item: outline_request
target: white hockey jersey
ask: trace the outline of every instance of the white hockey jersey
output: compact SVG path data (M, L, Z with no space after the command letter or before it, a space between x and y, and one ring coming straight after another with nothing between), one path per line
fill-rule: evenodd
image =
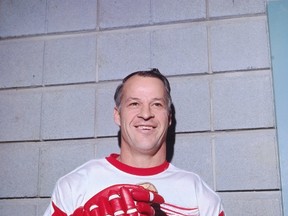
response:
M92 197L100 191L112 185L119 184L138 184L146 182L152 183L156 188L159 194L164 197L165 203L161 205L161 209L166 215L205 216L224 216L224 213L221 201L218 195L213 191L201 180L199 176L193 173L177 168L170 163L166 162L159 166L151 168L137 168L126 165L117 160L118 154L111 154L108 158L97 159L89 161L73 171L59 179L53 192L49 206L43 216L51 216L53 213L52 203L68 215L71 215L78 207L82 206Z

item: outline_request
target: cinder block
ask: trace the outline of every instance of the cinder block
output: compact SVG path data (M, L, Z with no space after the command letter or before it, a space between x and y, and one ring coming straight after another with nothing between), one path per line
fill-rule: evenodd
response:
M187 20L203 19L206 18L206 2L204 1L198 0L194 1L188 0L181 1L169 0L155 0L151 2L152 18L153 22L171 22Z
M3 143L0 149L0 186L0 197L5 198L12 197L10 198L21 197L32 197L37 196L38 192L38 173L39 153L39 149L37 144L31 143L11 143L7 144ZM8 207L7 211L12 211L12 207L10 210ZM0 206L0 212L3 210ZM1 215L8 215L6 214L0 214Z
M0 43L0 59L1 57L0 66L0 88L18 87L27 86L41 85L42 83L43 59L44 41L33 41L7 41ZM3 5L1 2L1 6Z
M0 94L0 131L0 141L39 140L40 138L40 124L41 102L41 93L33 91L28 91L13 90L9 91L2 91Z
M114 100L114 95L116 88L119 83L120 82L117 82L113 83L102 83L98 85L97 86L97 91L96 89L97 94L96 99L96 128L95 133L97 137L106 136L116 136L119 130L119 128L114 121L114 119L113 114L115 105Z
M88 82L92 82L96 80L96 36L81 36L79 37L72 37L46 41L45 54L45 63L44 84L50 84L73 83Z
M176 135L176 141L174 147L173 153L172 164L178 167L186 170L191 171L197 174L212 188L214 187L213 175L212 152L212 145L210 135L184 134ZM167 150L171 152L171 149Z
M204 78L198 77L181 77L177 78L170 78L172 100L175 107L176 121L176 131L180 132L205 131L210 130L210 100L209 85L209 81Z
M43 98L42 131L42 138L46 140L52 139L75 138L81 138L94 137L95 109L95 89L88 87L86 88L69 88L57 89L48 91L43 94Z
M215 167L217 190L224 191L231 190L235 191L246 190L272 190L279 189L280 185L279 166L277 156L277 148L275 130L262 130L258 131L237 132L225 133L220 133L215 136Z
M99 0L99 6L100 10L99 15L99 22L100 28L107 28L127 26L132 26L148 24L150 21L150 1L142 0L127 0L123 1L105 0Z
M265 191L263 192L243 192L219 193L223 201L225 210L225 215L241 216L245 215L277 216L283 215L282 211L281 202L281 191Z
M16 216L20 214L22 216L43 216L44 212L48 206L49 200L44 198L43 199L35 198L33 199L27 198L23 199L1 199L0 202L0 215L5 215ZM44 208L45 205L45 210Z
M15 2L11 1L1 1L0 14L0 37L18 36L36 34L40 34L45 32L45 21L46 1L30 0L28 1L19 1Z
M274 126L273 90L271 84L271 71L259 71L255 72L251 72L241 73L233 75L233 73L228 75L215 76L212 83L213 105L213 110L214 130L249 128L265 128Z
M95 140L95 146L96 154L95 152L96 158L103 158L108 156L112 153L120 153L120 149L117 136L112 138L100 138Z
M94 144L93 140L72 140L67 141L62 141L48 142L40 146L40 150L39 177L39 192L40 196L51 196L52 192L57 180L68 173L89 160L94 158Z
M191 27L179 28L179 27L171 29L158 30L151 33L151 49L152 55L151 61L152 67L158 68L166 74L172 75L183 74L199 73L203 73L208 71L208 65L207 42L207 33L205 25L196 25Z
M244 70L263 68L267 68L270 67L269 46L267 28L266 20L264 19L259 19L233 20L225 22L216 22L212 25L210 29L211 47L211 67L213 72Z
M96 29L97 17L97 0L82 1L78 1L62 0L61 1L55 0L47 1L47 29L48 33L55 32L75 31Z
M150 68L150 36L149 32L143 31L138 31L136 32L130 32L124 33L120 32L110 33L104 33L100 35L97 41L98 53L98 62L97 62L99 69L99 80L121 79L128 74L134 71L146 69Z
M0 214L4 216L4 215L8 215L15 216L21 214L21 216L37 216L37 206L33 205L16 204L2 205L2 200L0 203Z
M37 215L39 216L43 216L44 214L44 213L48 207L50 202L50 198L42 198L38 200L38 208ZM29 216L28 214L27 216Z
M210 17L231 16L254 14L265 13L266 11L266 0L260 0L246 1L244 2L241 0L228 1L224 0L210 0L209 3L209 13Z

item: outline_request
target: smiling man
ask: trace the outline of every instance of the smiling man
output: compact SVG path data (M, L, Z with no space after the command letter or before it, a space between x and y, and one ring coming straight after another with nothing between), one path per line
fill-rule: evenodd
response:
M138 71L127 76L117 88L114 97L115 102L114 115L114 121L120 127L121 141L120 154L112 154L105 158L90 161L58 180L53 193L50 204L44 215L63 216L71 215L76 216L102 216L109 215L142 216L165 215L208 216L225 216L219 196L206 185L199 176L194 173L177 168L166 160L167 145L166 141L168 128L171 124L172 115L171 110L172 101L170 93L170 85L167 79L156 68L149 71Z
M121 129L121 153L118 159L125 164L137 167L143 168L156 166L163 163L165 161L166 151L166 137L168 128L171 123L171 115L169 111L169 103L167 97L168 94L165 90L164 84L161 80L154 77L149 77L144 73L140 73L131 77L126 81L120 93L117 92L116 99L117 101L118 94L122 95L120 102L115 108L114 113L114 119Z

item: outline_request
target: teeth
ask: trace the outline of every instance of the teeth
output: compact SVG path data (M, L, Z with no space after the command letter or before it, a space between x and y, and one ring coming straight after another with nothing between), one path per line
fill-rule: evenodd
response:
M138 128L145 130L150 130L154 127L148 126L138 126Z

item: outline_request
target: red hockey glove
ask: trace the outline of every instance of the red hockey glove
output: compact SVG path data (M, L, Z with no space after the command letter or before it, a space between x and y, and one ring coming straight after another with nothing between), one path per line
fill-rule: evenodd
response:
M151 216L155 215L155 209L150 205L164 203L164 199L157 192L150 190L144 188L144 187L138 185L122 184L111 186L101 191L91 198L84 206L77 209L74 212L71 216L128 216Z

